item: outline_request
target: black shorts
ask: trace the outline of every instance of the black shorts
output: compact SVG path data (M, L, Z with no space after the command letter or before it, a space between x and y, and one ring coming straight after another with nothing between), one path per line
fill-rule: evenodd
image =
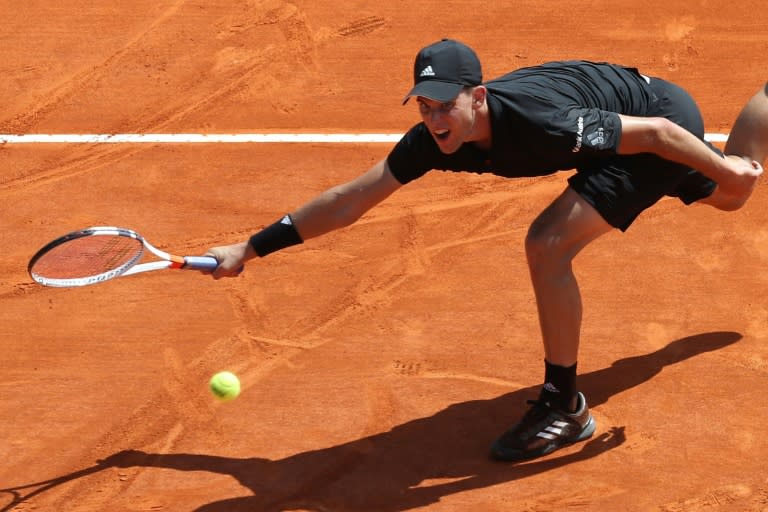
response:
M623 231L627 229L639 214L665 196L677 197L687 205L712 194L716 186L715 182L688 167L666 160L651 154L633 155L617 156L588 167L582 167L568 180L570 187L595 208L609 224ZM649 85L658 98L658 109L649 116L666 118L685 128L699 138L704 140L704 125L699 109L688 93L676 85L653 77ZM705 141L712 150L722 155L718 149Z

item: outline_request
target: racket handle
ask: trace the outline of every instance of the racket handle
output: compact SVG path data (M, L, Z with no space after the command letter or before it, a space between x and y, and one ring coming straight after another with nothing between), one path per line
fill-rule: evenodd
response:
M186 269L195 270L212 270L216 269L219 263L215 258L207 256L184 256L184 265L182 268Z

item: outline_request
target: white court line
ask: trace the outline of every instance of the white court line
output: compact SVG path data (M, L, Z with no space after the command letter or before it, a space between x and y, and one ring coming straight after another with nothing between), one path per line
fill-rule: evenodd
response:
M0 143L16 144L31 143L170 143L348 143L373 143L396 142L401 138L402 134L368 133L364 134L302 133L247 133L225 134L173 133L168 134L152 133L136 134L42 134L0 135Z
M245 133L223 134L175 133L166 134L156 133L130 134L0 134L0 144L60 143L150 143L157 144L168 143L172 144L187 143L390 143L399 141L403 134L371 133L344 134L314 133ZM727 134L708 133L704 136L709 142L726 142Z

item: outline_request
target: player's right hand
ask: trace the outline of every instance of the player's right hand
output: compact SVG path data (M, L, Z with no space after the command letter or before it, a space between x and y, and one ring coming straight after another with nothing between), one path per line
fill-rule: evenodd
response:
M219 263L215 270L210 273L214 279L218 280L224 277L236 277L243 271L245 262L255 256L255 254L248 241L225 246L214 247L208 250L204 255L215 258Z

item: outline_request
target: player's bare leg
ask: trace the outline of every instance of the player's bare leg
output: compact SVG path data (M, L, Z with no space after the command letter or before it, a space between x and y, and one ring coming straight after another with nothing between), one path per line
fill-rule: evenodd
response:
M728 139L724 151L727 159L742 159L758 171L758 177L768 157L768 84L765 84L748 102L742 109L735 122ZM710 205L722 210L730 211L740 209L748 200L751 190L745 194L731 195L724 192L718 187L710 197L703 199L702 203Z
M586 245L603 234L613 229L597 212L572 189L567 188L564 193L540 214L530 227L526 241L526 251L531 278L535 293L546 358L550 363L562 366L570 366L576 363L581 325L582 307L578 285L572 269L572 260Z
M533 222L526 239L526 250L530 272L535 292L545 352L545 384L539 397L520 421L498 439L491 448L491 456L497 460L519 461L544 455L562 446L589 438L595 432L595 424L583 395L577 392L575 382L582 309L579 288L572 269L572 260L587 244L613 228L585 201L572 189L568 188Z
M761 165L765 165L765 161L768 156L768 83L766 83L748 102L741 111L734 124L725 147L725 154L745 158L756 161Z

